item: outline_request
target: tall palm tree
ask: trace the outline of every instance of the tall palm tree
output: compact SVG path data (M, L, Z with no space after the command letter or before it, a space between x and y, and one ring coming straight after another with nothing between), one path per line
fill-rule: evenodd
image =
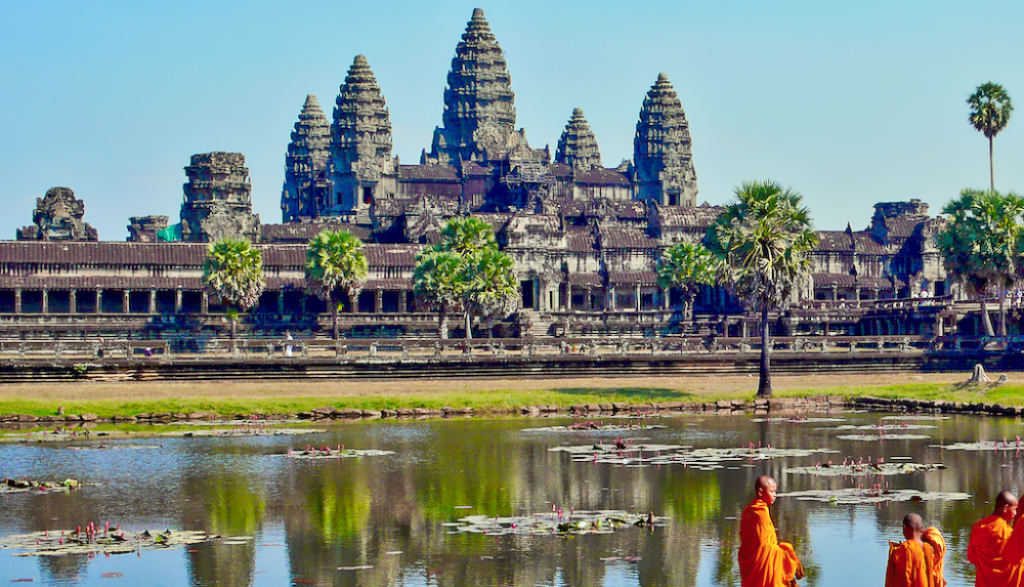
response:
M519 296L519 292L513 267L514 263L512 258L495 248L485 248L469 258L463 269L463 279L466 286L463 293L464 304L470 309L469 315L475 313L488 320L488 326L493 318L506 316L515 310ZM471 328L471 322L466 328Z
M333 231L325 230L309 241L306 257L306 280L310 291L328 303L332 313L332 331L334 340L339 340L339 325L338 308L342 291L347 294L350 305L354 308L363 282L368 272L368 262L362 250L363 242L351 233L344 230Z
M761 331L762 337L758 397L770 397L772 393L770 370L770 326L768 322L768 310L786 305L810 272L811 264L808 256L818 241L807 207L802 207L802 195L771 181L759 182L744 182L734 193L737 200L727 205L709 229L708 238L710 251L723 260L735 293L761 312Z
M968 97L967 103L971 108L969 120L976 130L983 133L989 142L990 171L990 190L995 191L994 183L993 140L996 135L1005 128L1010 118L1013 108L1009 94L1001 85L991 82L987 82L978 86L973 94Z
M721 262L704 245L684 242L675 245L663 252L658 264L657 271L660 284L666 292L672 287L679 287L683 294L683 307L684 320L692 320L694 299L701 286L714 285L721 270Z
M987 336L995 335L986 306L986 292L993 284L998 288L1000 304L1000 335L1006 335L1005 288L1016 281L1020 265L1020 254L1023 237L1020 222L1024 214L1024 197L1014 193L1001 194L997 192L963 189L959 197L947 203L941 212L949 217L944 227L936 236L936 244L943 257L946 270L964 284L969 293L980 298L982 320Z
M493 227L485 221L471 216L453 218L446 223L441 230L440 240L437 246L442 250L455 252L464 258L483 249L497 248Z
M257 304L264 288L265 282L262 270L262 253L245 240L231 239L223 239L212 243L208 247L206 260L204 264L203 283L213 300L222 301L228 308L228 316L231 326L230 334L233 354L237 351L236 338L238 312L247 310Z
M464 282L462 274L463 259L457 254L449 251L440 251L433 247L429 247L417 254L413 277L413 286L415 293L431 301L439 310L439 338L448 339L448 312L462 301Z

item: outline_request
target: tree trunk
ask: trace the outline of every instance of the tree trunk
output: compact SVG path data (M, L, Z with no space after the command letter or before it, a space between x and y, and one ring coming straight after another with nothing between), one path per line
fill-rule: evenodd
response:
M1007 336L1006 315L1006 310L1005 301L1006 295L1005 284L1001 279L998 287L999 303L999 336Z
M768 305L764 304L761 311L762 339L759 375L759 384L757 396L761 398L767 398L772 396L772 389L770 369L770 325L768 321Z
M984 292L980 297L980 303L983 325L987 336L994 336L994 329L988 312Z
M989 141L990 168L990 187L991 191L995 191L994 182L994 173L993 150L993 137L988 137Z
M448 314L446 305L441 305L439 312L439 338L445 341L448 337Z
M337 341L339 340L339 319L338 304L336 300L335 301L333 295L329 301L331 305L332 317L332 335L334 340Z
M232 356L237 356L237 345L236 341L237 325L237 321L238 317L236 315L229 318L230 326L230 336L231 342Z
M465 340L472 340L472 316L468 309L465 313Z

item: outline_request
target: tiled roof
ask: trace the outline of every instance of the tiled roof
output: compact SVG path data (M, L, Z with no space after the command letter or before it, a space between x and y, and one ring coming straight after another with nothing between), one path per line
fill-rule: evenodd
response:
M604 168L596 168L586 171L578 171L575 175L575 182L587 185L610 185L624 187L629 187L631 183L627 175L614 169Z
M583 253L591 253L597 251L597 241L592 229L589 227L569 227L566 231L567 249L572 252Z
M654 271L644 271L622 272L613 271L609 273L609 283L613 285L619 284L658 285L658 274Z
M634 227L599 226L598 231L598 238L602 249L654 249L659 246L659 242L655 239L650 237L644 230Z
M95 266L118 265L138 266L143 265L178 266L202 265L206 257L207 244L179 243L82 242L28 241L1 241L0 246L0 263L41 263Z
M365 241L371 237L371 231L364 227L348 223L335 222L333 223L291 223L262 225L260 230L261 234L261 241L265 243L280 243L287 242L305 244L323 230L345 230Z
M815 250L817 252L853 252L853 245L856 241L856 252L860 254L879 255L887 253L886 248L881 244L867 231L854 232L852 236L844 231L818 231L819 243Z
M450 182L459 182L458 170L452 165L438 165L403 165L399 166L399 175L400 181L427 181Z
M602 276L596 273L568 273L568 282L569 284L581 287L602 287L604 283Z
M855 277L847 273L816 273L812 276L815 287L829 287L833 286L845 288L849 288L858 287L862 289L870 289L891 290L894 286L893 281L895 281L895 287L900 287L904 284L900 279L890 280L890 278L863 276L859 276Z
M362 285L362 290L373 290L377 289L390 290L412 290L412 280L409 278L386 278L382 279L367 279Z

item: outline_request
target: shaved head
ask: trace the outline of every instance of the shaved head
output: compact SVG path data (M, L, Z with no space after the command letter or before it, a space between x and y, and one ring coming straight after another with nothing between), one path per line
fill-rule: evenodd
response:
M771 476L767 475L760 475L756 480L754 485L754 489L755 493L761 490L765 490L772 486L777 486L776 482Z
M776 498L777 485L774 479L767 475L761 475L755 480L754 489L755 499L760 499L769 505L773 504Z
M924 528L923 520L921 516L915 513L910 513L905 516L903 522L904 527L916 531L923 532Z
M995 504L994 515L998 516L1009 522L1012 521L1017 512L1018 500L1010 491L1002 491L996 496Z

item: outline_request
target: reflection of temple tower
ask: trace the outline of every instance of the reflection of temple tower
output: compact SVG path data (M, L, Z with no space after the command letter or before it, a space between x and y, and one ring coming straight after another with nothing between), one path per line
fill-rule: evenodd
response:
M326 208L332 194L330 180L327 171L330 159L331 130L330 126L315 96L309 94L292 132L286 155L285 178L281 203L284 222L319 216L321 210Z
M516 118L511 80L502 51L490 29L482 9L476 8L457 47L448 76L444 99L443 127L436 128L430 154L424 153L421 163L457 163L461 161L505 161L518 149L529 149L524 133L515 131L514 127Z
M255 243L259 228L259 216L252 213L249 171L245 164L244 154L236 153L214 152L191 156L191 165L185 168L189 180L184 186L184 199L181 209L182 238L186 241L210 242L226 238L239 238Z
M647 94L641 109L634 142L634 155L637 178L637 200L648 200L667 205L696 206L697 182L692 158L689 128L681 103L666 74L660 73L657 81Z
M333 212L348 212L368 208L375 198L392 197L396 191L398 160L392 158L392 133L388 110L377 81L364 56L357 54L340 90L336 103L332 128L331 152L333 167L334 201L330 203Z
M601 166L601 157L595 136L585 118L582 109L577 108L572 112L572 117L564 129L558 142L555 157L555 162L567 165L571 167L588 170Z

